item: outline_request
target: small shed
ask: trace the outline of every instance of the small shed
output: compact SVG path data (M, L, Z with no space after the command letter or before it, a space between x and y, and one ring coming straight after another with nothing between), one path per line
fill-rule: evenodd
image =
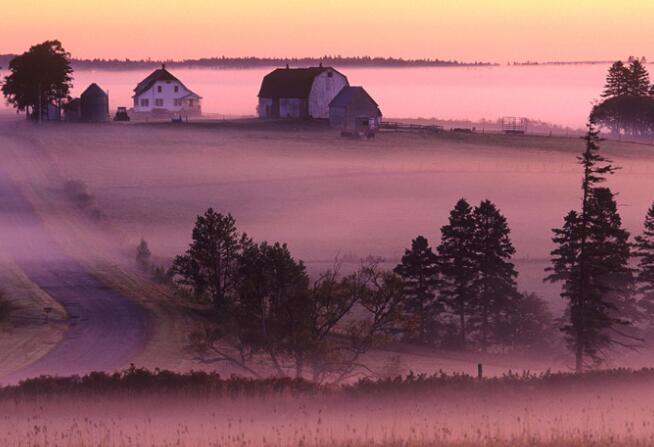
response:
M96 83L92 83L81 95L80 100L80 120L86 122L106 122L109 117L109 101L108 94L101 89Z
M341 129L343 135L372 138L380 126L382 115L378 105L366 91L363 87L357 86L345 86L329 104L330 126Z

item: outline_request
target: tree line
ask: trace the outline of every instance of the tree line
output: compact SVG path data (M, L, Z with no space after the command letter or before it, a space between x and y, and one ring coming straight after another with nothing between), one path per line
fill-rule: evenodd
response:
M654 130L654 86L650 82L649 74L644 62L636 58L630 58L628 65L619 60L609 68L601 101L593 108L592 117L594 121L610 130L612 134L617 135L623 134L633 136L650 136Z

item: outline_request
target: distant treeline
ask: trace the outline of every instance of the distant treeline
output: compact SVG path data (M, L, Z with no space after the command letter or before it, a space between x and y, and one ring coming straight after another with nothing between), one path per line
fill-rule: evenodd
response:
M461 62L454 60L426 59L413 59L374 57L364 56L360 57L323 56L323 57L285 58L235 57L219 57L177 60L159 60L143 59L139 60L123 59L71 59L72 66L78 70L90 69L113 70L125 70L148 69L163 63L170 67L193 68L250 68L284 66L288 64L292 67L314 66L319 64L342 67L424 67L469 66L483 66L498 65L485 62ZM0 55L0 67L7 67L10 61L16 55L10 54Z

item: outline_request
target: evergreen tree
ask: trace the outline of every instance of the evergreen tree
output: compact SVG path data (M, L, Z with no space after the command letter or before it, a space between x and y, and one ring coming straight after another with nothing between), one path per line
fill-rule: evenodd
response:
M638 290L641 296L640 304L645 314L649 319L649 325L654 325L654 202L649 209L645 219L643 233L635 238L636 242L635 247L635 255L639 258L637 278L638 284Z
M488 348L491 337L491 333L498 324L502 313L511 307L518 295L516 287L517 272L514 266L510 261L515 250L510 239L510 231L506 219L499 211L493 203L485 199L473 212L475 231L473 238L473 247L475 254L477 273L473 283L473 288L476 292L475 303L475 317L479 323L481 349L485 352Z
M151 265L151 252L148 245L146 241L142 238L136 250L136 262L140 269L144 272L150 271Z
M629 71L628 94L632 96L646 96L649 94L650 86L649 74L646 68L640 61L636 59L629 65Z
M220 317L230 301L230 296L233 292L238 278L238 270L239 260L244 248L253 242L244 234L240 234L236 227L234 218L230 215L219 214L210 207L203 216L198 216L192 234L192 241L186 253L176 257L170 270L169 275L178 285L189 288L197 298L207 298L212 304Z
M546 269L551 273L545 280L553 282L563 282L562 297L567 300L566 322L562 328L568 342L575 355L576 371L584 370L586 356L595 364L601 360L603 350L611 345L626 345L635 337L624 330L624 326L637 317L632 295L633 276L628 264L630 253L628 240L629 235L622 227L613 195L608 189L599 187L616 169L608 160L599 154L599 136L591 119L585 139L586 149L578 159L583 168L581 213L572 211L566 216L563 228L553 230L556 249L552 251L552 267Z
M427 239L420 235L412 241L411 248L406 250L402 258L401 263L397 265L394 271L402 278L404 296L403 301L403 310L411 327L407 328L410 336L417 336L417 342L426 343L434 341L436 316L443 310L441 304L436 298L434 291L438 282L438 271L437 258L430 247Z
M622 96L627 94L630 80L630 69L624 65L622 61L616 61L609 69L604 90L601 97L608 98Z
M460 199L451 212L449 218L449 223L441 228L441 242L437 249L438 253L440 274L439 290L440 298L457 318L459 325L459 340L460 348L464 349L467 343L468 332L467 321L472 312L475 293L473 285L477 270L475 255L473 247L473 239L475 231L475 224L472 213L472 208L465 199Z

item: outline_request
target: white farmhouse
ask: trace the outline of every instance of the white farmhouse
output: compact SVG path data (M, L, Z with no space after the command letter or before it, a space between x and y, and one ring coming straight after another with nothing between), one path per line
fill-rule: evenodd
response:
M167 70L164 63L161 68L154 71L136 86L133 97L134 103L133 111L136 113L159 114L176 114L186 116L196 116L201 114L201 97L189 89L178 79Z
M273 71L264 77L258 96L259 100L257 110L259 117L266 118L329 118L329 104L334 98L345 86L349 85L346 76L331 67L320 67L299 68L281 68Z

